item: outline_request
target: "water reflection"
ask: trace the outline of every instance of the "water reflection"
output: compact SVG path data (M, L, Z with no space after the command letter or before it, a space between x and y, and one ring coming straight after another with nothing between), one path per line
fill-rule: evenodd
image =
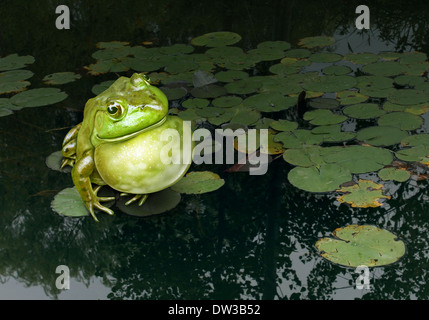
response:
M22 110L0 120L0 270L2 290L9 290L16 282L30 288L43 288L44 292L30 293L36 297L67 297L55 287L55 268L61 264L68 265L73 279L70 294L81 298L96 278L98 285L110 292L89 294L88 298L137 299L336 299L357 297L367 299L428 299L429 229L427 216L429 195L426 181L411 180L406 183L388 185L393 198L382 208L353 209L335 202L332 196L305 193L291 186L286 179L290 166L280 159L273 161L266 176L251 176L245 173L225 174L218 168L227 183L219 192L198 196L185 196L180 205L167 215L141 219L118 213L112 217L103 214L98 225L88 218L69 219L57 216L50 208L51 196L72 183L70 177L47 169L44 164L46 156L59 149L66 130L47 131L51 129L70 126L82 118L79 111L70 112L67 108L79 108L90 96L91 80L83 80L78 84L71 84L68 88L71 98L56 109L49 107ZM186 42L188 37L208 31L227 29L243 34L243 46L269 39L295 41L304 36L342 31L337 25L344 26L345 37L354 49L361 50L350 37L355 16L353 4L336 1L308 1L304 5L296 1L278 1L271 7L244 1L234 10L224 1L214 10L214 4L204 8L197 1L189 1L190 5L213 14L211 20L203 23L199 10L178 9L179 4L162 1L143 8L142 2L133 2L132 12L124 11L124 28L110 25L112 8L97 0L90 3L75 1L73 7L82 19L70 38L60 36L50 29L16 33L16 22L9 20L31 13L41 19L52 17L46 10L30 6L27 13L12 5L6 6L10 12L0 13L2 21L1 54L19 51L24 42L28 45L21 50L34 54L38 59L35 68L39 78L48 73L83 66L88 62L97 40L128 40L157 38L161 45L170 41ZM362 292L354 288L355 275L353 269L340 267L320 258L313 244L319 237L329 236L334 229L352 223L373 224L397 234L407 244L407 253L399 262L389 266L371 269L374 276L372 292ZM411 47L428 52L427 9L410 3L406 12L390 2L385 8L380 4L370 4L374 25L379 27L380 42L376 31L359 36L373 48L376 43L391 42L399 49ZM147 26L134 13L149 9L153 11ZM187 25L178 28L176 10L189 16ZM60 60L49 58L58 53L57 45L65 53ZM97 30L89 32L95 18L104 23L97 24ZM40 38L51 36L58 40L47 43ZM412 30L412 36L404 37L403 30ZM82 44L82 35L87 35L88 46ZM27 41L33 35L35 41Z

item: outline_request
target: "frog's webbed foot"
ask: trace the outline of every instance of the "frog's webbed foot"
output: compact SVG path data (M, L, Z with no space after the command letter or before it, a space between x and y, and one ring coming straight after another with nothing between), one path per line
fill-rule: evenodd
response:
M125 205L127 205L127 206L136 201L139 200L138 205L141 206L142 206L147 199L148 198L148 194L136 194L136 195L126 202ZM128 196L131 194L127 193L121 193L120 196Z
M105 212L110 215L113 215L114 213L112 210L106 207L101 205L100 202L105 202L115 200L115 197L99 197L97 194L100 189L103 186L97 185L93 190L95 200L89 201L86 204L89 211L91 215L97 223L99 221L95 214L94 209L95 208L101 211Z

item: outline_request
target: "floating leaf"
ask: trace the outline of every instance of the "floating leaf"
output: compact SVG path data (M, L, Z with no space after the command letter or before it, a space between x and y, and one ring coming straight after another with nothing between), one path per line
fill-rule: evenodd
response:
M425 82L425 78L421 76L409 75L401 75L396 77L395 76L394 82L399 85L401 86L405 86L414 87Z
M54 198L51 204L51 208L60 215L72 217L88 216L89 212L84 204L80 195L75 187L67 188L59 192Z
M98 95L109 88L115 81L116 80L108 80L103 82L102 82L93 86L91 91L96 95Z
M336 62L342 60L343 57L341 55L334 53L323 52L319 53L316 53L312 54L309 58L310 61L318 63L329 63Z
M279 50L287 50L291 48L291 44L285 41L266 41L259 43L257 46L258 49L262 49Z
M336 109L338 106L339 108L339 103L337 100L328 98L317 98L309 101L309 106L313 107L311 108L322 109Z
M246 80L248 79L243 79L226 84L225 87L226 91L231 94L248 94L253 93L257 91L261 85L259 82L252 81Z
M33 89L22 92L15 95L11 98L11 102L15 105L21 107L34 107L50 105L60 102L67 98L68 96L67 94L59 89L53 88L40 88L36 89Z
M343 91L337 92L336 96L339 101L341 105L346 105L355 104L367 101L369 97L361 93L355 91L349 90L345 90Z
M97 60L108 60L118 58L122 58L126 57L130 54L131 54L132 50L130 47L126 46L122 46L118 47L115 47L102 49L97 51L92 54L92 57Z
M165 94L169 101L170 100L175 100L183 98L187 93L187 91L186 89L182 87L177 88L163 87L158 88Z
M284 160L289 163L296 166L305 167L318 166L326 164L321 155L321 150L323 149L319 146L307 146L302 148L296 149L288 149L284 152L283 157Z
M218 82L218 81L212 73L200 70L198 70L194 72L193 77L193 86L197 88L198 87L202 87Z
M279 93L262 93L260 94L252 95L244 100L243 103L244 106L253 108L258 110L262 112L274 112L288 109L296 104L296 98L292 97L287 97Z
M183 107L189 109L200 108L204 108L208 106L210 102L208 101L210 100L199 98L195 98L193 99L189 99L184 101L182 104Z
M217 47L235 44L241 40L241 36L239 34L231 32L213 32L211 33L207 33L203 35L195 37L191 40L191 44L195 46Z
M327 75L345 75L353 71L352 70L350 67L341 65L342 66L337 65L333 65L331 66L330 66L323 68L322 72Z
M191 93L194 97L199 98L216 98L225 94L226 94L226 90L224 87L214 84L210 84L205 86L194 88L191 91Z
M319 110L308 111L303 115L304 120L310 121L311 124L316 125L324 125L337 124L342 122L346 120L347 118L346 116L342 115L334 114L332 111L323 109L317 109Z
M164 67L163 63L159 61L150 60L137 58L128 58L125 62L126 66L135 71L140 72L150 72L158 70Z
M345 195L339 197L338 200L342 203L347 203L354 207L366 208L369 207L378 207L382 205L378 200L382 198L390 199L390 196L386 196L382 194L382 190L383 185L376 183L370 180L364 180L360 179L358 184L356 184L347 187L343 187L336 191L346 193Z
M174 45L161 47L159 49L160 53L170 55L175 55L188 54L193 52L194 50L195 49L191 46L186 44L172 44Z
M335 39L333 37L325 36L315 36L311 37L307 37L300 40L299 39L298 45L304 47L308 48L321 47L325 47L333 45L335 43Z
M295 122L282 119L278 119L280 120L272 121L270 122L269 126L275 130L280 131L291 131L295 130L298 126L298 123Z
M8 71L0 73L0 84L25 80L29 79L33 76L33 72L32 72L28 70L11 70L13 71Z
M360 119L370 119L379 117L385 114L384 110L380 109L378 105L373 103L360 103L362 104L357 104L349 106L343 109L343 113L348 116L353 118Z
M393 145L398 143L409 134L407 132L395 127L381 126L374 126L372 127L364 128L358 132L356 137L358 140L366 142L368 144L376 146L388 146Z
M395 235L386 230L380 229L374 226L366 225L350 225L346 227L337 229L333 232L334 238L322 238L316 242L316 247L321 253L322 257L334 263L354 268L363 265L369 267L381 266L390 264L395 262L405 254L405 246L403 242L397 239Z
M415 52L408 52L402 53L402 54L399 59L399 62L402 64L411 64L422 63L426 61L427 60L427 56L426 53L414 51Z
M403 65L395 62L388 61L386 62L379 62L373 63L363 66L362 71L366 73L378 76L396 76L402 74L406 71L406 66Z
M392 112L384 115L379 118L378 121L379 126L389 126L396 127L403 130L414 130L419 128L423 124L423 120L420 116L416 115L406 112Z
M109 42L98 42L96 45L96 47L101 49L116 48L121 48L121 47L129 45L129 42L121 41L111 41Z
M388 101L389 101L395 104L404 105L413 105L421 103L424 103L429 101L429 94L422 91L417 90L413 89L402 89L392 92L388 97Z
M189 172L181 179L175 184L171 188L172 190L180 193L191 194L200 194L214 191L218 189L224 185L225 181L216 174L212 172L206 171L202 171L198 172Z
M46 158L45 162L48 168L49 168L56 171L65 172L70 172L71 170L70 166L69 168L68 166L63 169L61 169L61 163L63 158L62 151L56 151L51 154Z
M356 134L352 132L345 132L341 131L341 127L340 123L335 125L331 125L321 126L316 127L311 130L311 133L317 135L322 136L324 142L342 142L350 140L355 138Z
M50 85L57 85L69 83L81 78L81 76L80 75L73 72L59 72L57 73L49 74L43 78L44 83Z
M379 58L376 54L370 53L351 53L344 56L344 59L352 62L356 64L361 64L363 65L376 62Z
M310 56L311 55L311 51L307 49L292 49L285 52L285 57L294 58L306 58Z
M306 145L318 145L322 143L324 138L323 135L317 135L313 134L310 130L301 129L297 129L291 132L281 132L274 136L274 141L282 143L284 148L301 148Z
M245 79L249 77L249 74L246 72L238 70L229 70L227 71L221 71L215 74L215 78L219 81L224 82L233 82L233 81Z
M413 147L399 150L395 154L398 159L405 161L412 161L427 162L429 155L429 147L424 145L418 145Z
M245 125L250 125L256 122L261 117L260 112L251 109L246 107L236 107L234 111L234 113L231 119L231 122L234 123Z
M342 147L336 146L323 148L321 152L323 158L326 163L334 163L348 169L352 173L357 174L370 172L379 170L393 161L393 154L387 149L368 146L353 145L351 146Z
M235 96L229 95L231 96L227 96L219 97L213 100L212 103L214 106L219 107L228 108L236 106L242 103L242 98L237 96Z
M288 175L288 179L291 184L300 189L311 192L328 192L336 190L340 185L352 179L352 176L349 170L337 164L325 164L317 168L315 166L307 167L296 167L291 170Z
M20 56L17 54L11 54L7 56L0 58L0 71L19 69L23 68L29 64L33 64L35 60L34 57L29 55L25 56Z
M11 93L19 92L25 90L30 84L30 82L26 81L14 81L16 82L12 82L0 83L0 94Z
M407 181L410 177L410 173L405 169L401 168L399 169L391 167L387 167L389 168L384 168L379 171L378 175L382 180L386 181L393 180L399 182L403 182Z
M160 191L155 193L151 193L146 200L143 205L139 206L137 202L135 202L129 205L125 205L125 203L128 199L121 197L117 203L117 207L123 212L133 216L146 217L159 214L164 213L173 209L180 203L181 197L179 193L173 191L169 188Z
M301 71L302 67L293 65L286 65L282 63L277 63L279 64L275 64L270 67L269 70L271 73L283 76L293 74L295 74Z
M303 85L302 85L304 89L311 91L328 92L335 92L344 90L352 88L355 85L356 81L354 77L344 75L342 76L332 76L321 76L313 78L307 79L309 80L304 81Z

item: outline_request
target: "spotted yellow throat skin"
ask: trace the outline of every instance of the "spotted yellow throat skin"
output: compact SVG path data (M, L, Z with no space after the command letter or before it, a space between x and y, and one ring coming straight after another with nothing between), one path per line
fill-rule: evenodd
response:
M150 80L145 75L136 73L129 77L120 77L106 90L97 96L88 100L85 106L83 121L70 130L64 139L62 153L64 158L62 166L69 165L73 167L71 175L75 186L87 208L94 219L98 220L93 210L97 209L113 215L112 210L100 204L100 202L113 200L113 197L99 197L97 193L101 186L107 185L126 194L136 195L129 202L139 200L142 205L148 194L165 189L177 182L187 171L191 163L192 155L188 150L184 150L183 143L179 144L182 154L182 161L169 163L161 160L162 152L169 142L165 138L161 139L163 131L170 128L176 131L183 142L184 131L191 131L190 127L178 117L168 115L168 100L162 91L150 84Z

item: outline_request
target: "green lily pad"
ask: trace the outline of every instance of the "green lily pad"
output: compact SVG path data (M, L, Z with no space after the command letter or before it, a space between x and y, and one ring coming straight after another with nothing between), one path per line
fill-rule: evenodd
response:
M393 79L388 77L380 76L360 76L356 78L357 82L356 87L360 89L368 88L379 89L385 89L389 88L389 89L393 87Z
M33 56L28 55L24 56L20 56L17 54L10 54L10 55L0 58L0 71L5 71L9 70L20 69L25 67L30 64L34 63L35 60Z
M354 77L344 75L340 76L326 75L328 76L321 76L312 78L305 80L303 84L303 88L309 91L328 92L335 92L344 90L352 88L357 83Z
M415 52L408 52L402 53L402 54L399 59L399 62L402 64L410 64L423 63L427 60L427 56L426 53L414 51Z
M310 61L317 63L329 63L336 62L342 60L343 57L341 55L334 53L320 52L322 53L316 53L312 54L309 58Z
M292 49L285 52L285 57L294 58L306 58L310 56L311 55L311 51L307 49L303 49L301 48L299 49Z
M204 98L202 99L209 98L216 98L226 94L226 90L224 87L214 84L210 84L205 86L193 88L191 91L192 96L196 98Z
M15 82L10 82L0 83L0 94L21 92L26 89L31 83L27 81L13 81Z
M129 42L121 41L112 41L108 42L98 42L96 45L97 48L103 49L116 48L120 48L129 45Z
M383 195L382 190L383 185L376 183L370 180L364 180L360 179L358 183L351 186L343 187L336 191L340 192L347 193L346 194L336 199L342 203L347 203L354 207L364 208L373 207L378 207L382 205L378 200L382 198L390 199L390 197Z
M404 182L408 180L410 178L411 174L407 170L403 169L399 169L391 167L387 167L389 168L384 168L379 171L378 175L382 180L387 181L391 180L399 182Z
M376 54L370 53L351 53L344 56L344 59L352 62L356 64L360 64L364 65L376 62L379 58Z
M416 115L406 112L392 112L381 116L378 120L379 126L389 126L396 127L402 130L414 130L419 128L423 124L423 120L420 116Z
M0 108L0 117L7 116L13 114L13 113L14 112L9 109L4 108Z
M356 135L354 132L345 132L341 131L341 126L340 124L336 124L334 125L318 126L312 129L311 132L312 134L322 136L324 142L342 142L354 139Z
M347 120L347 117L343 115L335 114L332 111L324 109L316 109L318 110L308 111L303 116L304 120L310 121L311 124L316 125L326 125L337 124Z
M213 100L212 103L214 106L219 107L228 108L236 106L242 103L242 98L237 96L229 95L230 96L225 96L219 97Z
M53 88L40 88L36 89L33 89L22 92L15 95L11 98L11 102L15 105L21 107L36 107L50 105L60 102L66 99L68 96L67 94L59 89Z
M222 115L225 111L225 109L224 108L212 107L205 107L207 108L198 109L198 108L194 110L196 110L196 114L200 115L200 116L205 118L216 117Z
M368 144L376 146L389 146L394 145L400 142L404 138L409 135L407 132L395 127L385 126L375 126L371 127L365 128L358 132L356 138L360 141L362 141Z
M379 62L368 64L362 67L362 71L366 73L378 76L396 76L402 74L407 70L406 66L403 65L395 62L389 61L385 62Z
M266 41L259 43L257 46L258 49L262 49L279 50L287 50L291 48L291 44L285 41Z
M404 105L413 105L426 102L429 101L429 94L419 90L411 89L402 89L392 92L388 97L388 101L389 101L395 104Z
M315 166L307 167L296 167L290 170L288 177L289 182L296 187L303 190L311 192L328 192L336 190L340 185L352 179L352 176L349 170L337 164L325 164L317 168Z
M398 240L396 236L388 231L369 225L350 225L346 227L337 229L333 232L334 238L322 238L316 242L316 247L321 253L322 257L334 263L353 268L363 265L369 267L381 266L393 263L400 259L405 253L405 245L402 241Z
M350 172L355 174L366 173L379 170L393 161L393 154L387 149L368 146L352 145L353 146L341 147L337 146L324 148L321 152L323 158L326 163L336 164L348 169Z
M70 172L71 170L72 169L68 166L64 167L66 168L61 169L61 163L63 158L62 151L56 151L51 154L46 158L45 163L47 166L49 168L56 171L63 172Z
M409 136L401 140L401 145L404 146L416 146L423 145L429 147L429 134L427 133L423 133L421 134L417 134Z
M282 63L277 63L279 64L275 64L270 67L269 70L271 73L283 76L293 74L299 73L301 71L302 67L300 66L290 65L286 65Z
M257 121L258 121L261 116L260 112L246 107L235 107L235 109L233 115L231 119L231 123L233 123L245 125L249 125L253 124Z
M211 72L204 71L202 70L198 70L193 73L192 82L194 87L203 87L207 85L213 84L219 81L214 76Z
M187 173L184 177L171 187L172 190L180 193L191 194L200 194L214 191L218 189L224 185L225 181L216 174L212 172L206 171L202 171L198 172L191 172Z
M121 197L116 204L119 209L123 212L132 216L145 217L151 216L164 213L173 209L180 203L181 198L180 194L168 188L161 191L155 193L151 193L146 200L143 205L139 206L137 202L135 202L129 205L124 205L128 199Z
M314 36L312 37L307 37L299 40L298 45L304 47L308 48L323 47L327 47L332 45L335 43L335 39L333 37L325 36Z
M32 77L34 73L28 70L10 70L12 71L8 71L0 73L0 84L11 82L21 81L26 80Z
M327 75L344 75L348 74L353 71L352 70L350 67L341 65L334 65L330 66L323 68L322 72Z
M406 112L417 115L421 115L425 113L429 110L429 103L425 103L414 105L402 105L394 104L388 101L386 101L383 105L383 110L390 112L395 111L399 111Z
M215 74L215 76L218 81L225 82L233 82L233 81L245 79L249 77L249 74L246 72L238 70L229 70L227 71L221 71Z
M274 141L282 143L284 148L301 148L308 145L318 145L322 143L324 138L323 135L317 135L313 134L310 130L302 129L297 129L290 132L285 131L279 133L274 136Z
M355 104L367 101L369 98L368 96L358 92L350 90L345 90L343 91L337 92L336 96L341 105L346 105Z
M343 113L348 116L353 118L360 119L368 119L377 118L385 114L386 113L384 110L380 109L378 105L373 103L360 103L362 104L357 104L349 106L343 109Z
M210 100L199 98L192 98L194 99L189 99L184 101L182 104L183 107L187 109L202 108L204 108L208 106L210 102L208 101Z
M109 88L115 81L116 80L107 80L93 86L91 90L95 95L98 95Z
M191 40L191 44L195 46L217 47L235 44L241 40L241 36L239 34L231 32L212 32L196 37Z
M244 106L256 109L262 112L274 112L288 109L296 104L296 97L287 97L279 93L261 93L259 94L253 95L247 98L243 102Z
M81 76L80 75L73 72L59 72L57 73L49 74L43 78L44 83L50 85L59 85L69 83L81 78Z
M291 131L295 130L298 126L298 123L295 122L282 119L278 119L280 120L276 120L270 121L269 126L273 129L277 131Z
M402 86L414 87L425 82L425 78L421 76L411 75L402 75L395 77L394 82L399 85Z
M168 55L175 55L188 54L193 52L195 48L190 45L184 44L177 43L179 44L174 44L170 46L164 46L159 48L160 53Z
M307 146L302 148L296 149L287 149L283 154L283 159L287 162L295 166L305 167L318 166L325 164L325 163L321 155L321 146Z
M126 66L135 71L140 72L150 72L158 70L164 67L163 63L159 61L150 60L138 58L130 58L126 60Z
M181 111L177 114L182 120L189 121L197 120L203 118L195 112L198 109L186 109L188 110Z
M74 217L87 216L89 213L80 195L75 187L70 187L72 188L67 188L61 191L56 195L51 203L51 208L56 212L61 215L65 216Z
M92 54L92 57L97 60L108 60L116 58L121 58L126 57L130 54L132 53L132 49L130 47L126 46L121 46L119 47L115 47L107 48L100 50L97 51Z
M254 81L249 81L250 77L249 79L245 79L232 82L225 85L225 88L228 93L233 94L248 94L253 93L257 91L261 85L261 83Z
M284 56L284 51L279 49L259 48L256 49L248 50L247 54L252 57L253 57L255 61L270 61L279 60L283 58Z
M413 162L414 161L423 162L427 162L429 155L429 147L424 145L417 145L419 146L414 146L410 148L402 149L395 152L396 157L401 160Z
M187 90L186 89L182 87L177 88L163 87L158 88L165 94L169 101L170 100L177 100L182 98L187 94Z
M335 100L336 99L324 98L316 98L309 101L309 106L313 108L320 109L336 109L338 106L339 108L339 101Z

